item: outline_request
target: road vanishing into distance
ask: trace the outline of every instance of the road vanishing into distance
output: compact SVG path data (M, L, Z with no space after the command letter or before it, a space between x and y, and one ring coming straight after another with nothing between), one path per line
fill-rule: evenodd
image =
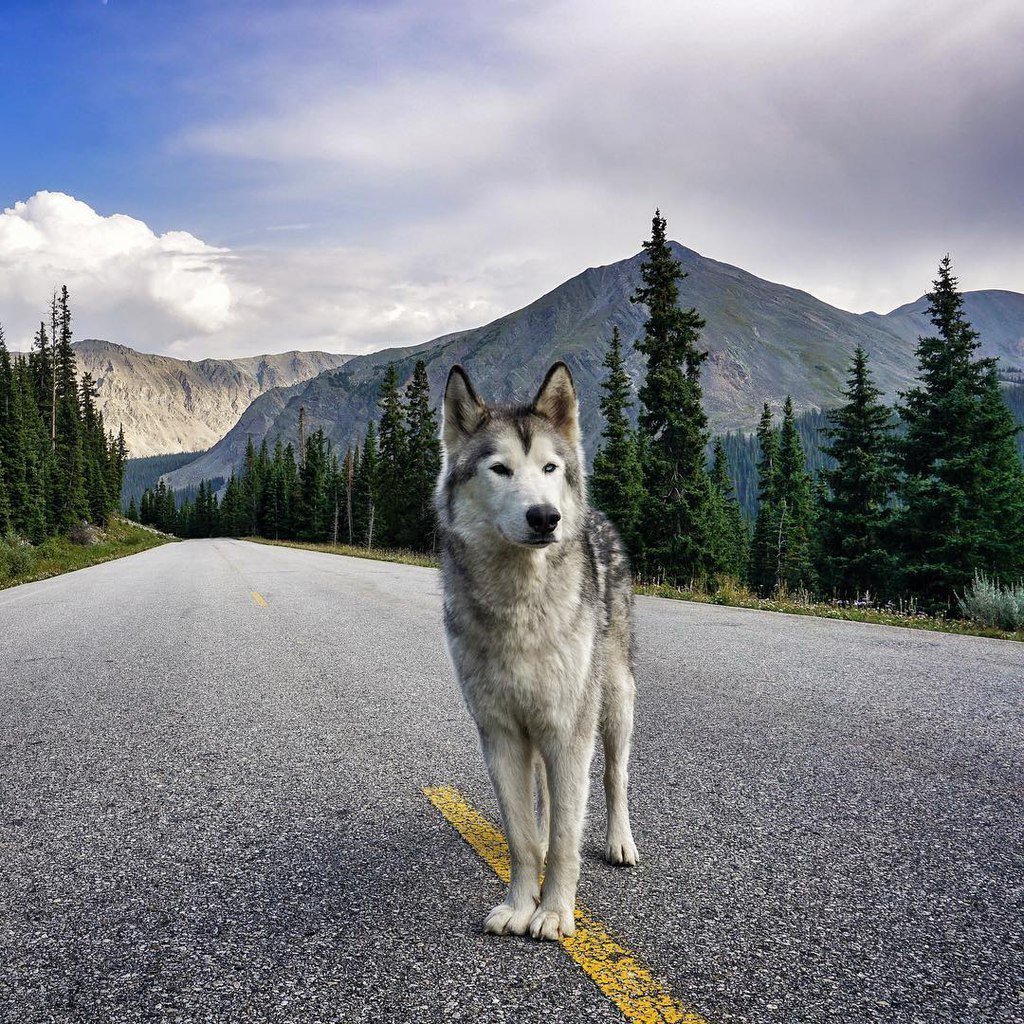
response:
M423 793L424 787L455 786L472 808L496 822L496 805L443 648L438 575L432 570L227 540L176 543L72 574L0 592L0 1021L15 1022L621 1021L627 1018L560 945L481 935L481 917L503 892L497 877ZM603 800L595 785L585 840L580 900L633 958L667 986L683 1020L710 1023L1024 1021L1024 743L1024 644L642 598L639 602L639 698L631 795L641 866L615 869L602 862Z

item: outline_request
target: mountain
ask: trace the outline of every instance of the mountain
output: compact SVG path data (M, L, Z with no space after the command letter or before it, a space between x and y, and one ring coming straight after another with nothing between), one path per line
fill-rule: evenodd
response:
M206 449L220 441L257 398L275 388L292 385L344 364L350 356L319 352L293 352L233 359L208 359L195 362L139 352L127 346L91 338L74 344L80 374L89 371L98 384L98 404L108 428L116 433L122 425L132 457Z
M425 359L433 392L438 401L451 364L463 362L482 393L492 399L529 397L553 359L564 358L572 369L581 398L582 420L588 451L592 454L600 433L599 385L604 375L602 364L612 326L620 327L629 371L635 383L642 378L643 360L631 344L641 334L645 313L629 299L639 281L643 253L622 262L585 271L527 306L480 328L450 334L415 347L387 350L353 358L339 370L325 372L310 381L269 392L254 402L222 440L196 461L164 477L175 489L229 473L240 464L248 438L297 441L299 410L304 407L308 432L321 426L339 448L361 436L370 417L375 416L378 384L387 362L396 361L401 379L408 380L417 357ZM849 313L826 304L803 291L769 282L672 242L674 253L690 276L681 285L683 303L695 306L708 323L701 341L710 353L702 374L707 408L713 431L753 428L765 400L778 407L789 393L798 411L837 405L852 350L858 342L870 353L876 378L890 399L913 379L915 338L930 325L919 314L920 301L887 315ZM991 330L983 336L985 352L1000 355L1012 350L1024 329L1024 296L1003 292L968 293L969 306Z
M983 355L998 357L1002 371L1014 376L1024 373L1024 294L1003 290L979 290L965 293L964 298L965 317L980 334ZM899 307L887 314L863 313L864 320L884 325L902 337L916 342L918 336L932 333L934 329L927 315L928 300L925 295L917 300Z

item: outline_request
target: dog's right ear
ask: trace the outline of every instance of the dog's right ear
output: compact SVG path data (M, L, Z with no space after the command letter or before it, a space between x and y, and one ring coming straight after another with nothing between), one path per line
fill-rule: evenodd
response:
M462 440L470 436L479 428L486 416L486 407L476 393L465 370L459 365L454 365L449 374L444 396L442 437L446 450L452 452Z

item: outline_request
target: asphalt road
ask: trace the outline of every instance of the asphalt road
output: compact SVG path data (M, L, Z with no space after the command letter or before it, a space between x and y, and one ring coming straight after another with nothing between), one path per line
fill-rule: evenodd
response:
M424 785L453 782L486 814L496 813L470 723L455 689L442 642L437 575L431 570L220 540L177 544L0 594L0 1020L28 1024L46 1021L615 1021L620 1014L558 946L480 934L480 918L501 895L500 883L420 793ZM631 793L641 867L615 870L601 862L603 807L594 789L580 897L691 1008L712 1023L1024 1021L1024 815L1022 722L1024 645L640 598L639 708Z

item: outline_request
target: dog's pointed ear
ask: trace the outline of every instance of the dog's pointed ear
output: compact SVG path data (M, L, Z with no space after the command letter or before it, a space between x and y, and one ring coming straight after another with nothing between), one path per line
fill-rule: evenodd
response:
M575 445L580 439L578 400L571 373L567 365L561 361L554 364L549 370L533 402L532 409L535 414L545 418L568 440Z
M442 437L446 450L451 451L464 439L473 434L482 423L486 415L486 407L476 393L466 371L459 365L454 365L449 373L444 396Z

